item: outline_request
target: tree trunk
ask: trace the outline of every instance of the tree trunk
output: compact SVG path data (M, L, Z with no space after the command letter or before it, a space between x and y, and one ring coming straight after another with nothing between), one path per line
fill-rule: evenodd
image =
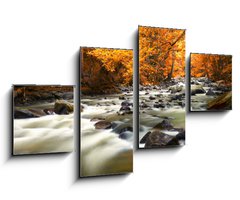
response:
M172 50L172 64L170 73L168 75L168 80L171 80L173 73L174 69L175 57L175 52L176 51Z

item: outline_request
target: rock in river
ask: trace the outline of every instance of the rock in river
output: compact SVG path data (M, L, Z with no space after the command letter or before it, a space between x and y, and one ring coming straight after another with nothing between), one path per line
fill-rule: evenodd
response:
M120 112L116 112L121 115L128 114L132 114L132 111L130 107L128 106L122 106L119 111Z
M15 109L14 112L14 118L17 119L33 118L40 117L39 115L35 114L28 110L21 110Z
M94 124L96 130L97 129L110 129L112 127L112 123L104 120L100 120L102 121L98 121L98 122Z
M215 95L214 91L211 89L209 89L206 94L207 95Z
M191 85L191 95L199 94L203 94L206 93L206 92L201 85Z
M173 128L173 126L170 121L171 120L165 119L163 121L155 126L154 125L154 129L165 130L169 130Z
M131 108L128 106L122 106L119 111L131 111Z
M119 137L119 138L127 140L131 138L132 137L133 137L132 133L130 132L124 132L120 134Z
M151 100L155 100L156 98L152 96L150 96L149 99Z
M125 100L126 99L125 96L119 96L119 100Z
M155 108L165 108L165 105L162 103L156 103L152 106Z
M142 109L150 107L149 105L144 102L141 102L140 105L141 110Z
M150 133L146 140L145 147L146 148L156 148L165 147L171 145L179 145L178 139L174 136L169 135L161 132L159 131L154 131Z
M30 112L35 115L39 117L47 115L44 111L45 110L39 109L29 109Z
M123 101L121 104L122 107L127 106L133 106L133 103L131 103L128 101Z
M57 100L55 103L54 108L54 112L57 114L69 114L73 112L73 105L70 103L64 100Z

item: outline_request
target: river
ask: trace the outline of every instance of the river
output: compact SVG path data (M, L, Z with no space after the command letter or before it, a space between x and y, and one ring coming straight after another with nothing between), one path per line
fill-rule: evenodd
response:
M140 143L141 139L150 131L154 128L153 127L160 123L165 119L169 119L174 128L180 128L185 129L185 104L184 83L178 84L182 87L181 91L175 93L171 93L168 88L162 88L158 86L143 87L139 93L139 102L140 107L139 112L139 148L144 148L146 143ZM161 131L166 134L174 136L180 132L174 131ZM184 141L179 141L180 145L184 145ZM182 95L182 97L175 99L177 95ZM162 107L158 107L160 104Z
M20 119L14 119L14 136L13 134L14 139L13 150L14 155L25 154L53 153L62 152L71 152L73 149L73 124L74 114L67 115L51 115L43 116L38 118Z
M132 92L128 93L103 96L103 95L91 97L89 96L85 96L81 98L81 105L83 106L83 110L81 113L81 143L80 160L81 158L80 167L81 167L80 172L81 176L93 176L115 174L132 172L133 148L132 114L126 114L122 115L119 111L121 107L121 103L124 101L132 102ZM96 129L94 125L98 120L98 118L112 123L112 127L109 129ZM120 100L119 97L124 95L125 100ZM92 122L91 119L97 119Z

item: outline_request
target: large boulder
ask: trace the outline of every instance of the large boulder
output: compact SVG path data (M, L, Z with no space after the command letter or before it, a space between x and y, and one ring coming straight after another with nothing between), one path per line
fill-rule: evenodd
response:
M170 121L171 120L166 119L165 118L162 122L154 126L153 129L165 130L169 130L173 128L173 126Z
M150 133L146 140L145 147L146 148L159 148L174 145L179 145L178 139L174 136L169 135L159 131L154 131Z
M112 123L104 120L100 120L102 121L98 121L98 122L94 124L96 130L97 129L110 129L112 127Z
M29 109L30 112L35 115L39 117L47 115L44 111L45 110L39 109Z
M191 95L199 94L203 94L206 93L206 92L201 85L191 85Z
M65 114L69 114L73 112L74 110L74 108L72 104L64 100L57 100L54 105L54 112L57 114L61 114L59 115Z

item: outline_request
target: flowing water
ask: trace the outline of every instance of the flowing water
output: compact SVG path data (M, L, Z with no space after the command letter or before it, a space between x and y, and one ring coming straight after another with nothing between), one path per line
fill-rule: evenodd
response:
M172 101L170 105L164 108L154 108L153 106L154 102L155 102L161 99L162 100L167 101L167 100L171 94L168 90L168 89L154 89L150 90L144 90L139 92L139 101L142 102L147 102L147 104L151 106L148 108L140 109L139 120L139 142L143 138L146 133L153 129L153 127L160 123L165 119L169 119L174 127L175 128L184 128L185 130L185 105L184 107L176 105L175 106L176 102ZM179 133L176 131L162 131L166 134L171 135L176 135ZM151 101L149 100L149 96L153 96L157 99ZM140 148L144 148L145 144L143 144L139 143L139 147ZM184 143L185 142L181 141L180 145L183 145Z
M74 117L72 113L68 115L49 115L37 118L21 119L14 119L14 148L13 150L15 155L20 154L35 154L42 153L65 152L71 152L73 149L73 119Z
M197 94L193 96L192 94L191 99L191 111L206 111L207 109L208 102L216 98L218 96L216 95L217 96L212 96L204 94Z
M202 83L198 82L203 88L206 92L210 90L210 89L217 94L213 95L206 95L206 93L200 94L191 95L191 111L204 111L208 110L207 107L208 107L208 103L214 99L215 99L219 96L221 95L216 93L218 92L217 90L212 88L208 86L204 86L205 83L203 81ZM196 77L195 80L197 80Z
M83 105L83 112L81 112L81 145L80 160L81 158L80 167L81 167L80 172L81 176L93 176L111 174L126 173L132 171L132 160L133 138L133 131L128 127L132 127L132 114L119 115L118 112L121 107L121 102L125 100L119 100L119 95L110 95L106 97L105 96L85 97L81 99L81 105ZM91 121L92 118L103 118L113 124L112 128L108 129L95 129L94 124L98 121ZM124 95L127 97L130 102L132 97L132 93ZM120 138L124 135L124 139Z

